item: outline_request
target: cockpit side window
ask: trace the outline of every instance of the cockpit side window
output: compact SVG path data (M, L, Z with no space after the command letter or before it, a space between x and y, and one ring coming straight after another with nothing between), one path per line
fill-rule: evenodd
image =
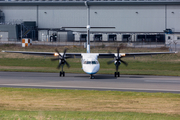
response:
M92 61L92 64L97 64L96 61Z
M84 64L98 64L98 61L84 61L83 65Z

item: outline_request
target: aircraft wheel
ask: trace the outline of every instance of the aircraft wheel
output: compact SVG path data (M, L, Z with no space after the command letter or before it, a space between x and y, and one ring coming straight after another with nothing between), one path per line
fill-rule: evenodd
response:
M62 73L61 71L59 75L61 78Z
M90 75L90 79L93 79L94 78L92 74Z
M90 79L92 79L92 75L90 75Z
M62 73L64 78L65 75L65 72Z
M114 77L116 77L116 72L114 72Z
M118 72L118 77L120 77L120 72Z

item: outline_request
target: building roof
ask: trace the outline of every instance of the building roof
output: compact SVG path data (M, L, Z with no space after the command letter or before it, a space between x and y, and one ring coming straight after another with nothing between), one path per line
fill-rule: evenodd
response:
M87 0L89 6L90 5L175 5L180 4L180 0ZM33 5L31 6L38 5L42 5L46 6L55 5L72 5L74 6L79 5L84 6L86 0L0 0L0 5L9 5L14 6L19 5L17 6L22 5L28 5L26 6Z

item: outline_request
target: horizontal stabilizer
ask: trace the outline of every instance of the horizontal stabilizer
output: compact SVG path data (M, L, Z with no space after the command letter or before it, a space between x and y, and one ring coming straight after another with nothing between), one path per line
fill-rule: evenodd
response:
M115 29L115 27L92 27L90 28L101 29ZM62 29L69 28L88 28L86 27L62 27Z

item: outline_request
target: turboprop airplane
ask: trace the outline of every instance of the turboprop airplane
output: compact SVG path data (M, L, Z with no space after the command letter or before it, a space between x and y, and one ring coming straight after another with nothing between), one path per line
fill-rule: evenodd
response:
M55 48L55 52L37 52L19 51L7 51L3 50L2 52L13 53L19 53L33 55L49 56L51 57L55 56L57 58L53 58L50 60L54 61L59 60L59 64L57 68L59 69L61 66L61 70L59 74L60 78L62 75L63 77L65 76L65 72L63 70L64 65L67 65L68 69L70 67L69 63L65 60L71 58L81 58L81 62L83 71L88 74L90 74L90 77L91 79L95 77L93 75L97 73L99 71L100 67L100 63L98 62L98 58L112 58L114 59L106 63L109 64L114 63L116 70L114 73L115 78L116 77L120 77L120 73L118 70L120 64L122 63L126 65L127 67L128 63L127 63L120 58L128 57L133 56L131 57L146 55L153 55L162 54L166 54L177 53L175 52L151 52L133 53L120 53L120 48L117 48L117 53L90 53L90 45L88 40L87 43L87 52L85 53L66 53L67 49L65 49L63 53L61 53L56 49Z
M63 70L64 65L67 65L67 67L70 67L69 63L66 60L66 59L71 58L81 58L81 62L83 71L88 74L90 74L90 79L94 78L94 76L93 75L97 73L99 71L100 67L100 63L98 62L98 58L112 58L114 59L106 63L109 64L114 63L116 70L114 73L115 78L116 77L120 77L120 73L118 70L121 63L125 64L127 67L128 63L127 63L121 59L121 58L133 56L133 57L137 56L148 55L167 54L175 53L177 52L157 52L139 53L120 53L120 48L117 48L117 53L91 53L90 50L90 41L89 37L90 31L90 25L87 25L87 44L86 49L87 47L87 52L85 53L66 53L67 49L65 49L63 53L61 53L56 49L55 48L55 52L37 52L19 51L7 51L3 50L2 52L13 53L19 53L33 55L49 56L51 57L55 56L57 58L53 58L50 60L54 61L58 60L59 61L58 70L61 66L61 70L59 74L60 78L62 75L63 77L65 76L65 72ZM102 27L105 28L115 28L113 27ZM69 27L70 28L77 28L75 27ZM101 27L94 27L97 28L103 28ZM67 27L65 27L65 28L69 28Z

